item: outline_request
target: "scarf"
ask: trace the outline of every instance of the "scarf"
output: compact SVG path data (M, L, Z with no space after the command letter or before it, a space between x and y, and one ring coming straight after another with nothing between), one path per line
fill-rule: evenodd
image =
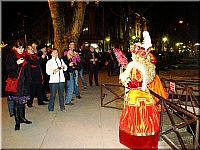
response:
M28 53L25 54L29 56L31 60L39 59L40 57L35 54L37 53L32 54Z
M22 66L26 65L27 63L26 59L25 58L26 53L24 52L21 54L19 54L15 49L14 52L16 55L17 59L20 59L22 56L24 59L24 63L23 61Z

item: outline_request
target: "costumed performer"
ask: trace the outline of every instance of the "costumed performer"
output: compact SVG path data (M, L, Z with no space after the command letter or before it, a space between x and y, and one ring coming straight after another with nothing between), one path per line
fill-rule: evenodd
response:
M123 73L121 73L119 77L121 81L125 88L124 105L120 119L119 132L119 139L121 143L129 148L134 149L158 149L158 142L160 126L160 116L158 106L156 105L156 101L149 91L148 86L154 79L156 75L155 66L155 56L149 53L151 46L151 40L148 32L144 30L143 35L144 41L141 43L135 43L130 50L132 53L132 61L127 64L126 69ZM154 57L154 59L151 58Z

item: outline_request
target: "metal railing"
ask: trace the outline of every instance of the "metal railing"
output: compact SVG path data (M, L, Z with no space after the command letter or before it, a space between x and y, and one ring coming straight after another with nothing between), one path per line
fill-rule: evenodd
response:
M166 109L165 113L166 112L169 119L171 123L172 126L173 127L165 131L162 131L163 123L163 115L164 111L161 111L160 116L161 125L160 134L160 138L161 138L173 149L177 149L177 147L172 141L167 138L166 139L166 135L172 132L176 133L178 140L180 143L182 149L186 149L186 147L182 137L181 136L179 129L180 129L184 127L192 125L190 124L195 124L195 131L192 136L193 136L193 142L192 140L193 145L193 149L199 149L198 141L199 139L199 123L200 119L196 114L189 111L185 108L182 107L176 103L172 101L166 99L157 94L150 90L150 93L159 99L159 101L157 104L157 105L161 104L161 110L164 110L164 108ZM111 86L120 87L121 89L122 85L120 84L108 84L104 83L106 84L101 84L100 88L101 90L101 107L105 107L118 109L122 109L122 108L111 106L109 106L109 104L117 100L124 100L123 96L125 95L123 94L118 94L117 90L112 90L114 89L110 88ZM105 95L103 88L107 89L110 92L114 95L115 95L115 98L104 103L104 100L107 95L106 93ZM173 113L177 112L181 113L183 117L182 118L183 122L179 123L180 124L175 123L173 114L171 113ZM185 87L186 91L191 90L191 88L189 88ZM192 91L188 92L191 96L191 92Z
M197 96L199 98L200 89L199 86L200 85L199 80L196 79L196 80L191 79L190 81L188 80L177 80L167 79L161 78L162 83L165 89L169 94L168 100L169 99L171 101L184 108L187 110L188 110L190 106L191 110L190 111L196 115L199 115L200 112L196 112L200 110L200 104L198 98L197 100ZM170 82L176 83L175 84L175 92L172 92L170 89Z
M115 84L101 83L100 87L101 101L101 107L105 107L117 109L121 109L123 108L119 108L114 106L111 106L107 105L115 101L120 99L120 100L124 101L124 92L121 94L119 94L112 89L111 90L110 86L121 87L123 86L120 84ZM105 98L107 94L102 92L105 92L103 91L103 87L113 94L113 95L117 96L115 98L104 103L104 98Z
M179 130L180 129L184 127L189 126L193 124L195 124L195 132L193 135L193 149L198 149L199 145L198 146L199 134L199 124L200 118L196 115L193 113L192 113L186 109L179 106L177 104L166 99L165 99L159 95L150 90L150 93L159 99L158 105L159 104L161 104L161 110L163 110L165 108L170 121L172 126L173 127L165 131L162 131L163 123L163 111L161 111L161 124L160 137L173 149L177 149L177 147L164 135L166 135L172 132L176 133L178 139L181 145L182 150L183 149L186 149L185 143L184 143ZM173 113L177 112L181 113L183 116L182 120L184 121L180 123L179 124L175 123L174 118L172 115L172 111Z

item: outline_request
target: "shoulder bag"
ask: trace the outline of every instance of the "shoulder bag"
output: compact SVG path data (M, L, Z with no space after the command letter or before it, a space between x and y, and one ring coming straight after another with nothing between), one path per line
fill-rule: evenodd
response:
M19 78L12 78L8 77L6 81L6 85L5 90L7 92L17 92L18 81L22 70L22 66L20 69L20 71L18 77Z

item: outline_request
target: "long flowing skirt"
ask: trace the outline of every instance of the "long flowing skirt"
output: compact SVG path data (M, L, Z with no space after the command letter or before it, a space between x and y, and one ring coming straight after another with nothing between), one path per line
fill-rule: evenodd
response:
M130 148L135 149L157 149L158 145L158 141L160 126L160 118L158 109L148 90L144 92L142 91L137 90L131 91L130 89L128 99L129 100L125 101L125 102L120 119L119 134L120 142L124 145Z

